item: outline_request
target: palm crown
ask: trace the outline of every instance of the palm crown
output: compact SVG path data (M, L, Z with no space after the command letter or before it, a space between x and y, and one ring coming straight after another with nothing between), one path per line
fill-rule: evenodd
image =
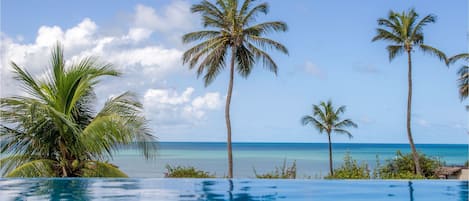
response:
M235 58L236 64L236 69L242 77L247 77L251 72L256 60L261 60L264 66L269 70L277 74L278 66L274 61L265 51L267 49L276 49L283 53L288 54L287 48L281 44L271 39L264 37L265 34L274 31L287 31L287 25L283 22L276 21L272 22L268 22L252 25L257 15L261 13L267 14L268 10L268 3L263 3L252 7L253 0L245 0L243 4L239 8L237 0L217 0L215 5L205 0L198 4L192 6L192 12L202 14L203 27L212 29L194 32L189 33L183 36L183 43L190 43L196 41L205 40L194 46L185 52L183 56L183 63L189 63L190 70L197 66L197 76L204 75L204 80L206 85L210 84L218 74L226 66L226 59L227 55L230 51Z
M326 132L328 135L333 132L339 133L340 134L344 134L351 138L352 136L350 132L344 129L350 127L358 127L352 120L348 119L343 119L345 120L340 119L340 115L344 113L347 107L341 105L336 111L332 104L330 100L326 102L322 102L318 105L313 105L313 116L307 115L302 118L302 124L305 125L311 124L318 129L320 133Z
M106 76L117 76L121 74L113 69L110 64L99 64L95 58L86 58L78 62L66 67L61 46L57 44L53 50L50 64L52 68L44 79L36 79L29 73L12 62L16 80L20 82L22 88L28 96L16 96L1 99L1 107L2 119L0 136L2 140L1 154L6 154L4 158L0 160L0 168L6 176L120 176L126 176L112 165L101 161L111 158L120 144L129 144L137 141L145 158L153 157L155 148L153 144L148 142L155 140L146 127L146 121L142 113L142 106L131 92L127 92L109 99L98 113L93 112L95 96L93 89L99 82L99 78Z
M424 35L422 30L424 26L430 23L434 23L436 20L436 16L432 15L428 15L417 22L418 15L413 8L407 12L398 13L393 11L390 11L387 18L382 18L378 19L378 24L384 28L377 28L377 35L371 41L383 40L393 43L386 48L389 53L389 60L393 60L397 56L405 52L411 52L415 47L426 53L432 54L440 59L440 60L445 61L446 57L443 52L431 46L424 44Z

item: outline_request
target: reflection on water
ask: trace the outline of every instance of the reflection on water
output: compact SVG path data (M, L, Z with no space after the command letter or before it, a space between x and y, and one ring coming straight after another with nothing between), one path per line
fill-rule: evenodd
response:
M331 180L242 180L212 179L208 180L200 179L0 179L0 200L7 200L143 200L162 200L166 201L181 200L246 201L298 200L320 200L329 201L344 200L377 201L381 200L440 201L444 200L455 201L468 201L468 181L428 180L404 181L385 181L355 180L349 181Z

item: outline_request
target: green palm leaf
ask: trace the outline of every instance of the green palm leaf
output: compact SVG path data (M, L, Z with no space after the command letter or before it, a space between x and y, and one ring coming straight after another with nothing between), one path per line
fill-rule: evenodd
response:
M143 156L147 159L154 158L156 151L155 138L151 135L144 117L142 105L133 94L128 92L107 101L102 109L98 113L94 112L95 95L93 90L103 76L119 76L120 72L114 70L111 64L99 63L96 58L89 57L67 66L63 57L62 46L58 43L52 51L51 70L45 79L36 79L23 69L12 63L16 79L20 82L28 97L21 96L1 98L0 103L2 118L0 124L1 154L6 156L1 161L0 168L6 176L58 176L62 177L71 176L83 176L83 168L93 160L96 164L99 171L90 175L127 176L98 161L110 158L121 146L136 143ZM110 173L106 173L105 169L109 169Z

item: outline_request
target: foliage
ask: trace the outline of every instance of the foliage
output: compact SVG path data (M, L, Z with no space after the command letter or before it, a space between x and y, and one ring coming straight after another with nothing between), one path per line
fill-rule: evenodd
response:
M469 167L469 160L468 160L464 163L464 167Z
M27 95L10 97L0 99L0 105L2 117L0 124L1 155L6 156L0 160L0 170L6 177L106 177L122 177L127 176L111 164L102 161L111 158L120 145L135 143L147 159L155 156L156 146L151 142L155 139L149 132L142 110L142 105L132 93L126 92L107 100L100 111L94 112L96 96L93 90L103 76L120 76L119 72L113 69L112 64L99 64L95 58L91 57L66 65L61 44L57 43L51 54L50 69L43 78L35 78L28 72L13 62L11 64L16 79Z
M465 99L469 96L469 65L468 67L467 63L469 60L469 53L463 53L454 56L448 59L447 64L450 64L454 63L459 60L464 60L466 65L461 66L461 67L458 72L458 77L459 75L458 82L459 92L461 101Z
M351 138L352 138L352 134L345 128L350 127L358 127L351 119L346 119L342 120L340 116L341 114L345 113L346 107L341 105L336 111L330 99L327 103L322 101L319 105L313 105L313 116L305 115L301 121L304 126L310 124L314 126L321 133L325 132L328 136L329 150L329 163L330 175L333 175L332 145L331 140L331 133L334 132L340 134L344 134Z
M171 167L170 165L166 165L167 172L165 175L165 177L172 178L215 178L215 175L209 173L201 170L196 169L195 167L189 166L188 167L180 166Z
M227 55L231 52L231 57L237 66L230 66L230 68L235 68L242 77L247 77L251 72L256 61L262 61L263 65L269 70L276 73L278 69L277 65L274 61L265 51L270 49L274 49L288 55L288 49L283 45L271 39L265 37L266 34L273 32L283 32L287 31L287 27L286 23L278 21L272 21L254 24L256 17L260 14L267 14L269 10L269 5L265 3L254 5L252 0L245 0L240 7L238 0L218 0L213 4L206 0L204 0L200 3L192 6L191 11L202 15L202 21L204 28L210 28L210 29L188 33L184 35L182 39L184 43L190 43L198 41L202 41L185 52L183 56L183 62L189 64L189 68L191 69L197 66L197 76L204 75L205 86L210 84L225 66Z
M315 128L319 130L320 133L326 132L328 135L333 132L340 134L344 134L351 138L352 136L350 132L344 129L348 127L352 127L356 128L358 126L350 119L346 119L342 120L340 117L341 114L345 113L346 108L345 106L341 106L336 110L332 104L331 99L326 102L322 102L318 105L313 105L313 116L307 115L302 118L302 124L305 125L312 124Z
M419 16L413 8L408 11L399 13L391 10L386 18L382 18L378 19L378 25L383 28L376 28L377 34L372 40L373 42L381 40L393 43L385 48L389 51L389 60L392 61L395 57L407 52L411 52L414 48L418 48L421 51L437 57L442 61L447 61L446 56L443 52L435 48L424 43L424 38L423 27L436 21L436 16L432 15L427 15L417 22Z
M334 173L333 175L329 175L323 178L327 179L370 179L370 171L367 163L363 162L360 164L355 160L353 160L349 153L346 153L344 157L344 162L342 166L338 168L334 169Z
M424 155L426 154L419 153L419 162L422 169L422 175L418 175L414 174L413 158L411 153L407 154L403 154L398 150L394 159L389 160L382 166L378 164L374 171L376 172L375 177L381 179L433 179L438 177L435 173L436 169L444 165L441 161L436 158Z
M269 173L261 174L257 174L256 170L254 168L254 173L256 178L263 179L295 179L297 170L296 167L296 161L294 161L290 167L287 167L286 164L286 160L284 160L282 167L275 167L275 171Z

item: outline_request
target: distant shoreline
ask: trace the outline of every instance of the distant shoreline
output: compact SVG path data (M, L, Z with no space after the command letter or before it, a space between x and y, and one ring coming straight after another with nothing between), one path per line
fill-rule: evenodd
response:
M231 142L234 144L327 144L327 142ZM366 143L360 142L333 142L332 144L368 144L372 145L377 144L387 145L385 144L394 145L408 145L408 143L398 143L378 142L364 142ZM215 144L226 144L226 142L220 141L212 141L214 142L208 141L155 141L158 143L198 143L203 144L201 143L208 144L208 143ZM416 143L416 145L464 145L469 146L469 144L459 143Z

